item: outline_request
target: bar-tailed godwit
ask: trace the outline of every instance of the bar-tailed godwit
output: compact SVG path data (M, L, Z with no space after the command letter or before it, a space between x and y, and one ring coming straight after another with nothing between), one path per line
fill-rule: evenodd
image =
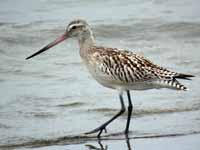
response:
M79 19L73 21L69 23L64 34L60 37L30 56L25 59L29 59L45 51L63 41L69 38L74 37L78 39L80 49L79 53L84 62L92 76L102 85L109 88L115 89L119 91L119 97L121 104L121 110L114 116L109 120L97 128L85 134L98 133L99 138L103 130L107 131L106 130L107 125L109 124L119 116L125 112L125 107L123 99L123 92L126 92L128 99L128 114L126 126L125 130L125 134L128 134L132 110L132 105L130 93L130 90L140 90L155 89L166 88L178 90L186 90L188 88L181 84L177 79L184 79L189 80L193 75L174 72L167 69L159 66L153 63L149 60L142 56L129 51L124 50L120 50L116 48L109 48L100 46L96 46L92 30L86 21Z

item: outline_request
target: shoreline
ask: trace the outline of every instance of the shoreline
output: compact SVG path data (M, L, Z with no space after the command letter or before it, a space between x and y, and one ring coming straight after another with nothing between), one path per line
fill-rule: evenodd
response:
M131 132L128 137L122 133L113 133L104 135L99 139L94 135L83 135L85 134L79 135L74 135L61 137L53 139L39 140L28 142L16 144L6 145L0 145L0 149L4 149L8 150L15 149L41 149L50 150L55 147L66 147L77 146L79 147L84 145L91 148L94 146L86 143L93 143L97 142L96 144L101 146L103 142L107 143L111 143L109 144L111 145L117 141L126 141L127 147L130 147L131 143L134 143L138 141L144 141L142 142L154 140L154 142L158 140L164 142L169 140L173 138L174 139L184 139L186 142L189 136L190 137L200 139L200 133L200 132L185 133L167 134L144 134L140 136L134 136L134 132ZM199 141L199 147L200 145L200 140Z

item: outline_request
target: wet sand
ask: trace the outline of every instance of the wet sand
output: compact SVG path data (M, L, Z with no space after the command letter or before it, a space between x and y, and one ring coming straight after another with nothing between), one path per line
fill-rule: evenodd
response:
M200 133L196 132L192 133L184 134L168 134L164 135L160 134L155 135L157 134L148 135L150 134L145 134L141 136L134 136L134 133L130 133L129 136L127 136L121 133L106 134L104 135L99 139L97 139L95 135L82 135L72 136L74 135L62 137L55 139L42 140L38 140L26 143L17 144L0 146L0 149L10 150L14 149L19 150L25 150L23 149L30 150L67 150L80 150L84 149L93 150L115 150L113 149L122 150L148 150L167 150L171 149L182 150L197 150L200 146Z

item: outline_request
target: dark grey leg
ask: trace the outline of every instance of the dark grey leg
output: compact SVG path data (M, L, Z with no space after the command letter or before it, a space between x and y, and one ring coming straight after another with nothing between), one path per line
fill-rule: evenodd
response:
M131 91L127 90L128 104L128 113L127 124L126 125L125 134L128 134L129 130L130 120L131 120L132 108L133 108L131 100L130 92Z
M116 115L106 122L97 128L89 132L85 133L86 134L90 134L94 133L99 132L98 135L99 138L103 130L107 131L106 130L106 126L108 125L114 120L118 117L125 112L125 107L123 99L122 92L119 94L119 96L121 104L121 109Z

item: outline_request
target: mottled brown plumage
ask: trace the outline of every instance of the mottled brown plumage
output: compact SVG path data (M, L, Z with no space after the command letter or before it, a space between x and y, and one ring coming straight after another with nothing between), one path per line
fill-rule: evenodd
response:
M186 90L187 88L176 80L176 78L181 78L192 77L191 75L181 74L171 71L165 68L159 66L153 63L149 60L140 55L134 53L129 51L123 50L119 50L116 48L109 48L93 46L88 49L88 54L86 58L87 63L89 67L91 66L96 71L93 73L99 74L111 82L114 82L119 85L124 84L124 86L126 86L130 87L130 85L137 84L142 82L142 86L143 85L148 87L143 87L148 89L151 88L159 88L164 87L181 89L182 90ZM144 84L146 81L146 85Z

